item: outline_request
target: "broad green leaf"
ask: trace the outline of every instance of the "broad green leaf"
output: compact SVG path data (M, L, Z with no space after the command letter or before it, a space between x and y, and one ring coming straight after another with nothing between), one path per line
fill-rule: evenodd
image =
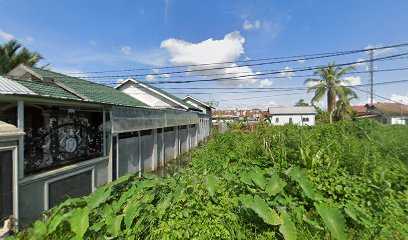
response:
M250 173L252 181L258 186L262 189L265 189L266 181L266 180L263 175L263 173L257 172L252 172Z
M173 193L171 191L164 200L158 204L156 208L157 208L158 214L159 212L160 217L164 214L165 210L169 207L172 201L173 197Z
M48 226L48 230L47 235L48 235L54 232L58 226L64 219L64 215L62 215L56 214L58 215L54 215L52 219L51 220L51 221Z
M265 188L265 192L269 194L270 195L275 195L283 190L283 189L286 185L286 182L279 177L277 173L276 172L268 182Z
M143 177L147 179L159 179L157 175L149 173L143 173Z
M324 230L324 228L322 227L316 222L312 220L307 217L305 216L307 215L303 215L302 220L316 228L316 229L320 230Z
M294 224L291 220L289 216L286 212L283 212L280 217L283 221L283 224L279 227L279 231L281 232L285 239L286 240L296 240L297 238L297 230Z
M308 176L303 175L302 176L299 180L299 183L301 187L305 193L307 197L311 198L312 200L315 199L315 190L312 183L311 183L307 177Z
M278 225L283 223L283 222L278 215L275 210L271 209L267 203L260 197L257 195L255 195L253 205L252 203L252 208L267 224L274 225Z
M44 222L38 220L34 222L33 227L33 231L35 236L37 237L44 236L46 233L47 229L44 223Z
M345 239L346 237L346 233L345 235L346 228L344 216L338 208L334 206L330 206L326 204L322 203L320 204L315 204L318 213L322 218L325 224L325 225L330 231L333 237L337 239Z
M234 175L233 174L229 172L225 172L223 175L224 178L228 181L230 181L234 179Z
M97 207L109 197L111 193L112 189L110 188L100 188L88 198L88 205L89 209L93 209Z
M124 222L127 229L130 229L133 221L136 216L137 212L141 205L139 201L134 201L129 205L125 207L124 212Z
M367 226L368 227L373 227L374 225L372 221L370 219L369 215L365 213L362 209L357 206L353 205L349 203L350 204L347 204L344 210L345 210L346 214L352 218L355 221Z
M174 192L173 202L176 203L180 200L180 198L184 191L185 187L185 186L186 185L182 184L178 186L177 187Z
M215 175L211 175L213 174L209 175L206 178L207 189L211 197L212 196L215 194L215 191L218 185L218 180Z
M89 228L91 230L97 232L99 232L101 228L105 225L105 221L101 220L97 222L92 224Z
M249 173L247 172L242 172L241 175L240 179L241 181L242 182L248 185L252 185L253 183L252 184L252 179Z
M253 197L252 196L248 194L249 195L241 195L240 194L239 199L245 208L252 209L253 199Z
M74 209L68 219L69 224L70 222L71 229L76 235L77 238L82 238L89 226L89 216L90 210L87 206L82 209L80 208Z
M108 232L110 233L112 237L117 237L121 229L121 225L123 217L123 215L120 215L106 219L107 227Z

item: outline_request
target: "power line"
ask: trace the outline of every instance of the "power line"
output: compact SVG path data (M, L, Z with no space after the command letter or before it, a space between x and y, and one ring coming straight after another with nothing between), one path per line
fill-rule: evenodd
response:
M271 60L297 58L295 59L285 61L292 61L307 60L307 58L321 57L325 56L328 57L333 56L350 54L364 52L372 50L370 49L377 50L402 47L408 46L408 43L403 43L399 44L391 45L386 46L367 49L350 50L346 51L332 52L325 53L309 54L299 55L284 57L262 58L258 59L246 60L231 61L211 63L196 64L192 64L176 66L170 66L151 68L141 68L129 69L113 70L99 71L77 72L66 73L69 74L85 74L83 73L92 74L98 73L119 72L142 71L146 71L150 70L150 71L166 69L170 69L186 67L192 67L207 66L223 64L243 63L250 62L269 61ZM241 65L236 67L249 66L255 66L253 65ZM207 71L205 69L195 70L198 71ZM167 73L153 73L159 75ZM224 67L220 69L226 69Z
M389 98L384 97L377 94L375 94L373 93L374 96L381 98L385 100L394 102L400 104L404 106L408 106L408 105L404 104L403 104L400 102L393 100ZM371 93L372 92L366 91L365 90L352 86L351 87L353 88L360 91L367 93Z

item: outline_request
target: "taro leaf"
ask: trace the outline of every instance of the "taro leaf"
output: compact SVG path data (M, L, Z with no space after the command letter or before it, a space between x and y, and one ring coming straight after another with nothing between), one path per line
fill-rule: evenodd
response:
M233 174L229 172L225 172L223 175L224 178L228 181L230 181L234 179L234 175Z
M115 217L113 217L106 219L107 226L107 230L111 235L113 237L117 237L121 229L121 225L123 217L123 215L119 215Z
M46 233L47 229L44 223L45 222L43 222L39 220L37 220L33 225L33 231L35 236L37 237L44 236Z
M278 174L274 174L267 184L265 188L265 192L269 194L270 195L275 195L283 190L283 189L286 185L286 182L279 177Z
M124 209L124 222L127 229L130 229L133 221L136 216L137 213L141 205L139 201L134 201Z
M88 205L89 209L93 209L97 207L109 197L111 193L112 189L110 188L104 188L104 187L99 189L88 198Z
M63 219L64 221L64 215L60 214L59 215L55 215L51 220L51 221L48 226L48 228L47 235L48 235L54 232L58 226L62 221Z
M271 209L267 203L260 197L257 195L255 195L253 205L252 203L252 208L267 224L274 225L278 225L283 223L283 222L278 215L275 210Z
M164 200L157 205L157 211L159 214L159 216L162 216L167 208L169 207L172 201L173 197L173 193L171 191Z
M216 189L218 184L218 180L215 175L211 175L213 174L209 175L208 175L206 179L207 189L210 195L210 196L214 196L215 192Z
M154 180L158 179L158 176L154 174L148 173L143 173L143 177L147 179L154 179Z
M68 219L69 224L70 222L71 229L76 235L75 237L79 239L84 237L83 236L86 232L89 226L89 216L90 210L87 206L82 209L80 208L74 209Z
M88 228L91 230L97 232L99 232L101 228L105 225L105 221L101 220L98 222L93 224Z
M174 193L173 202L176 203L180 200L180 198L184 191L185 187L185 186L186 185L182 184L180 185L175 189Z
M347 204L345 209L344 209L347 215L351 217L354 221L361 223L367 226L367 227L371 227L374 225L370 219L369 218L368 214L367 214L360 208L351 204Z
M325 224L325 225L330 231L333 237L337 239L346 239L346 233L345 235L346 228L344 216L338 208L334 206L330 206L326 204L322 203L320 204L315 204L318 213L322 218Z
M297 239L297 230L294 224L291 220L289 216L286 212L283 212L280 217L283 221L283 224L279 227L279 231L281 232L285 239L286 240L293 240Z
M244 207L250 209L252 209L253 199L252 195L248 195L250 194L246 195L241 195L240 194L239 199Z
M316 222L310 219L305 215L304 214L302 220L311 225L315 228L319 230L324 230L324 228L322 227Z
M304 192L305 192L306 196L313 200L314 198L315 200L315 190L312 183L311 183L307 177L308 176L302 175L299 180L299 183Z
M242 182L248 185L252 185L252 180L250 174L247 172L242 172L241 175L241 179L240 177L241 182Z
M262 189L265 189L266 181L263 175L263 173L253 172L250 173L250 174L252 181Z

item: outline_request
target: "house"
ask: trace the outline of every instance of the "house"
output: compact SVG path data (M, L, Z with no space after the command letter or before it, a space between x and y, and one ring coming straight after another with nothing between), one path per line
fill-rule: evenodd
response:
M268 112L263 111L260 109L237 109L235 110L218 110L214 112L214 114L213 118L217 121L221 120L222 121L242 120L246 119L250 122L258 121L259 120L263 118L263 116L268 115Z
M352 106L353 110L355 111L356 117L362 117L367 115L367 108L364 106Z
M215 108L211 106L189 95L188 95L182 100L185 102L197 108L202 112L207 114L211 116L212 114L212 110Z
M292 107L269 107L268 110L271 120L272 125L277 125L294 124L304 126L310 126L315 124L315 118L317 113L314 107L310 106L296 106Z
M187 126L188 130L185 131L197 131L198 142L200 142L210 135L211 129L211 115L206 112L200 113L201 109L189 103L184 101L177 97L150 84L134 79L129 78L118 85L115 88L127 94L135 99L144 103L153 108L166 109L175 109L183 111L191 111L196 112L199 119L197 129L191 129ZM182 153L186 152L183 149Z
M373 115L373 118L378 121L385 124L395 124L408 125L408 106L403 104L397 103L376 103L372 105L369 104L365 105L366 108L369 115Z
M25 226L42 217L42 212L59 204L69 198L80 197L91 193L98 187L129 173L140 173L154 170L193 148L210 134L209 130L198 135L198 126L201 113L176 107L166 108L155 108L114 88L39 68L20 65L8 73L7 77L0 77L0 121L4 122L0 126L0 154L6 154L0 158L0 170L8 173L0 175L8 185L0 186L0 196L8 198L5 205L0 204L0 213L17 218L20 226ZM1 128L14 129L12 133L5 133ZM12 215L10 213L10 196L13 203ZM5 219L0 218L0 227Z

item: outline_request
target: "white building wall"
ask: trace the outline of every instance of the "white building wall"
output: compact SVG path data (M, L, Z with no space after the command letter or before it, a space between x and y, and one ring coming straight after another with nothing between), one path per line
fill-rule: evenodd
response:
M288 124L290 123L290 119L292 119L292 123L297 125L306 126L310 126L315 124L315 115L311 115L313 114L309 115L272 115L271 118L271 123L274 125L283 125ZM303 118L307 118L310 120L308 121L302 121Z
M152 92L145 88L141 87L139 87L135 84L128 84L124 86L123 86L121 90L123 92L144 103L150 106L155 107L179 107L179 106L164 97L162 97Z
M406 125L408 124L406 118L405 120L404 115L401 119L401 117L390 117L388 121L386 121L393 125L394 124Z

